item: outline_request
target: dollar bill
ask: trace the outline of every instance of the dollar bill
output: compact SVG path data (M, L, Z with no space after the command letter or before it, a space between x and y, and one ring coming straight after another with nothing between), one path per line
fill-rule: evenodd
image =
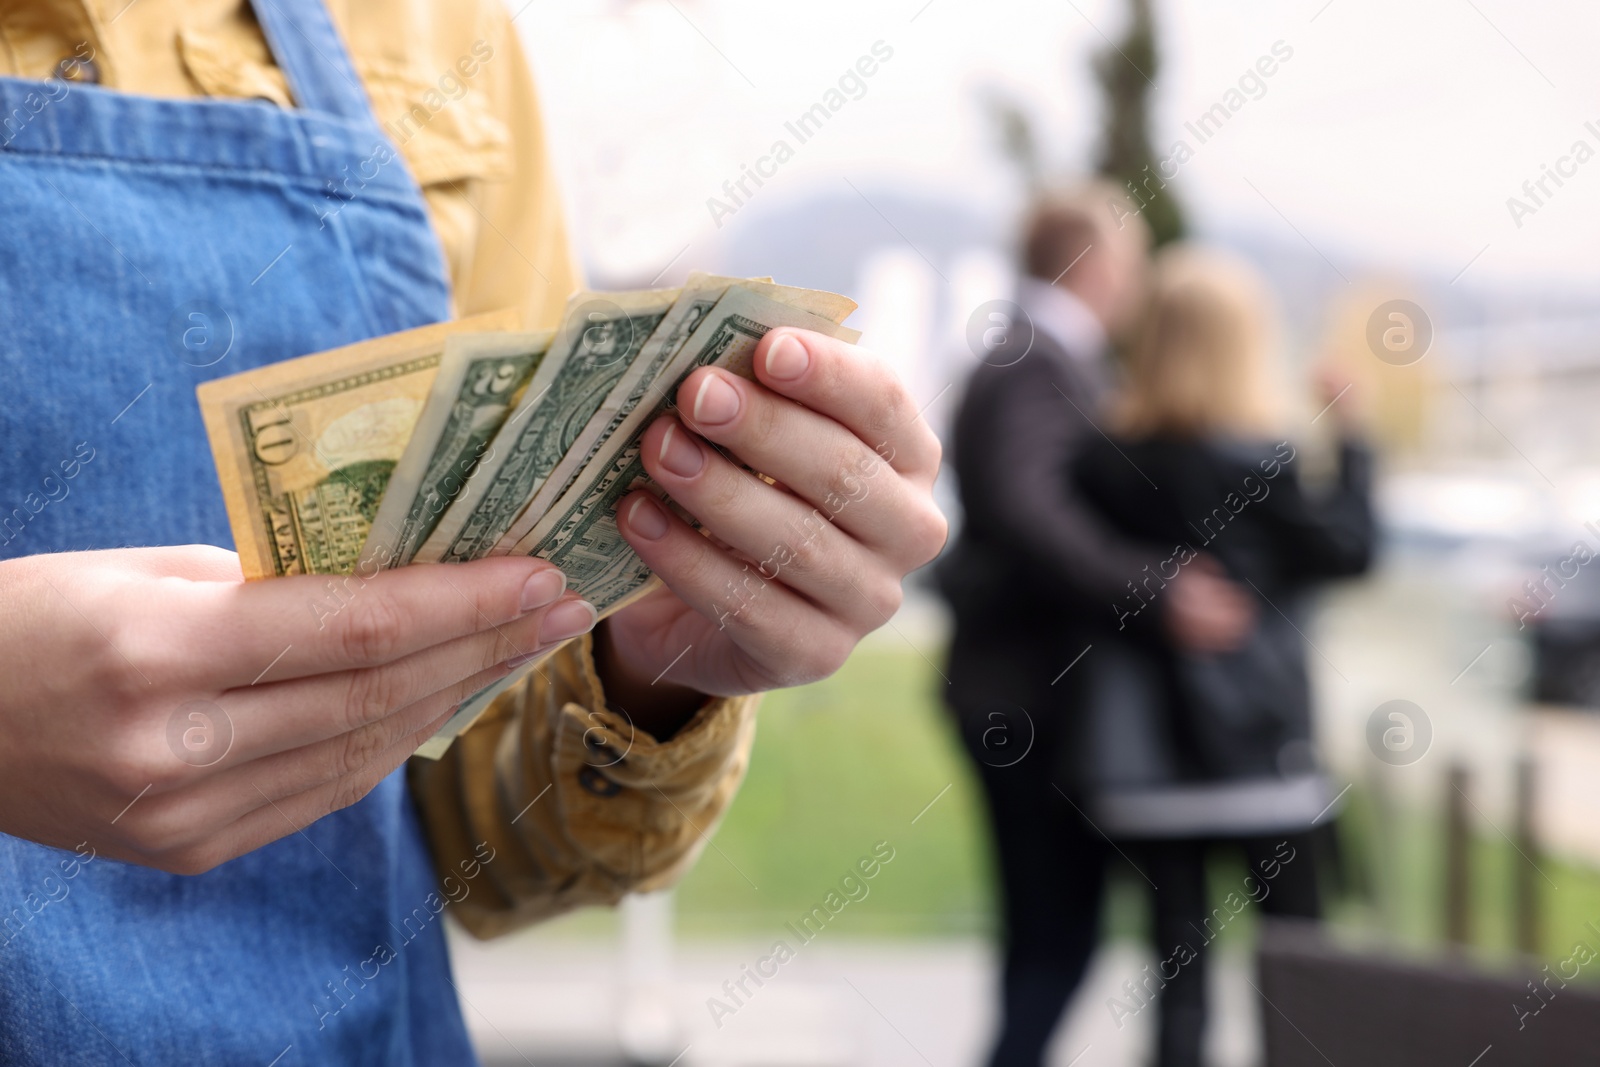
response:
M498 682L474 694L461 704L441 728L415 751L413 755L436 760L443 757L456 737L474 723L493 703L497 698L521 684L560 648L565 646L552 646L529 663L516 669ZM643 584L630 595L610 605L601 615L613 614L635 600L649 594L660 582L656 579L651 579Z
M764 279L740 279L693 272L680 295L641 350L626 374L620 379L547 476L543 484L511 527L503 534L490 554L509 554L572 485L641 403L658 404L672 383L662 375L723 295L733 286L748 289L775 301L839 323L857 306L849 298L823 291L775 285Z
M490 444L494 455L445 514L414 557L421 562L462 562L486 556L519 516L618 380L622 378L680 293L675 289L611 294L581 293L570 299L563 322L527 388L527 393Z
M490 444L525 391L553 336L551 331L535 333L459 334L447 339L438 371L408 446L395 467L361 556L386 568L409 564L486 458L492 462Z
M508 312L414 330L208 382L197 391L246 577L341 572L440 560L458 561L512 552L548 558L568 574L571 587L607 616L655 587L653 578L620 535L613 510L627 492L649 486L637 441L693 369L711 363L751 378L753 348L771 327L797 325L854 341L855 332L838 326L856 305L834 294L776 286L767 279L735 279L695 273L684 289L613 294L583 293L571 299L555 334L513 334L519 318ZM435 759L500 695L523 681L537 661L469 699L417 754Z
M496 314L424 327L308 356L293 359L201 384L197 391L243 572L247 579L310 573L341 574L353 571L392 474L431 389L447 338L458 332L506 330L517 323L513 313Z
M620 534L613 512L618 501L635 487L648 483L639 454L638 436L669 405L678 385L694 368L711 363L753 378L750 362L756 344L771 327L799 326L854 341L859 333L836 325L855 309L854 301L832 294L745 282L697 290L698 279L692 277L680 300L664 321L652 345L672 353L654 370L650 384L629 392L631 408L605 424L612 434L599 446L605 457L597 463L592 454L570 490L562 494L546 521L535 526L514 551L550 559L568 573L570 586L606 616L649 592L656 581ZM468 699L415 755L433 759L442 757L456 737L473 724L498 696L517 686L538 664L538 660ZM815 313L773 297L818 309ZM541 539L544 529L555 530Z
M619 500L636 488L649 485L637 440L649 423L670 405L670 399L686 376L700 366L714 365L745 377L754 378L751 362L755 346L770 329L781 326L802 327L853 341L859 335L828 318L780 303L747 288L730 288L700 323L662 376L666 384L656 405L638 407L621 423L610 447L590 462L583 475L514 548L517 554L532 555L552 561L568 575L569 587L604 612L631 595L650 579L650 572L622 537L614 513Z

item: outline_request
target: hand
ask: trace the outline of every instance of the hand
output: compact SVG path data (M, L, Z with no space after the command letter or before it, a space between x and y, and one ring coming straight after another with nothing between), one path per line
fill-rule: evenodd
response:
M1364 422L1365 410L1365 399L1363 385L1346 371L1331 363L1324 363L1314 371L1314 385L1318 400L1318 409L1328 411L1341 431L1350 432L1359 429Z
M567 594L561 573L542 561L512 556L456 566L411 567L364 577L294 576L245 584L236 554L207 546L38 555L0 563L0 657L7 681L0 695L0 831L67 849L87 840L97 853L178 873L197 873L289 834L363 797L432 734L463 698L506 675L510 661L592 627L593 609Z
M1207 555L1199 555L1185 566L1171 583L1163 619L1170 637L1179 648L1192 653L1215 654L1234 650L1241 646L1255 625L1256 603L1246 590L1227 577L1215 559Z
M779 328L766 335L753 356L759 385L716 368L701 368L688 377L677 393L678 412L658 419L643 436L643 460L652 479L704 526L705 537L643 490L629 495L617 506L621 532L667 587L615 614L601 630L601 661L611 702L651 732L684 720L709 694L732 695L803 684L835 672L864 634L884 624L901 604L903 576L930 561L944 544L948 526L930 494L940 461L940 445L903 386L886 366L860 348L813 332ZM743 468L749 467L777 481L772 485Z

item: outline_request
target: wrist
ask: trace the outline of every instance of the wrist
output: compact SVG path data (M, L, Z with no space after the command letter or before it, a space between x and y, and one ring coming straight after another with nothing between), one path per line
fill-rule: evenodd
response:
M693 688L662 680L659 676L645 676L620 655L612 639L610 620L604 620L594 629L593 642L594 664L609 707L626 718L637 729L642 730L659 741L667 740L688 723L710 698Z

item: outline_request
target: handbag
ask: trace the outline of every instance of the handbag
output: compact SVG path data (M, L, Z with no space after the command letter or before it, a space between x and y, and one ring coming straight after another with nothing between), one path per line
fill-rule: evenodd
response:
M1306 829L1327 809L1327 782L1314 766L1303 639L1288 617L1264 610L1240 648L1218 655L1191 654L1117 637L1095 643L1086 681L1087 705L1069 757L1075 779L1082 787L1089 817L1104 834L1121 837L1226 836Z

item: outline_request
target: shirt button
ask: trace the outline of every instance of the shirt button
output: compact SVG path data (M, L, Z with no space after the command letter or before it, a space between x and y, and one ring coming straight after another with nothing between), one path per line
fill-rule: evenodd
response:
M589 766L600 767L607 767L621 765L624 761L624 755L616 752L603 738L590 734L584 735L584 745L594 759L590 762Z
M62 59L54 68L53 75L56 79L87 84L100 84L100 74L97 64L92 59L69 56Z
M585 764L578 772L578 781L584 789L594 795L607 798L612 797L621 792L623 787L619 784L607 778L592 767Z

